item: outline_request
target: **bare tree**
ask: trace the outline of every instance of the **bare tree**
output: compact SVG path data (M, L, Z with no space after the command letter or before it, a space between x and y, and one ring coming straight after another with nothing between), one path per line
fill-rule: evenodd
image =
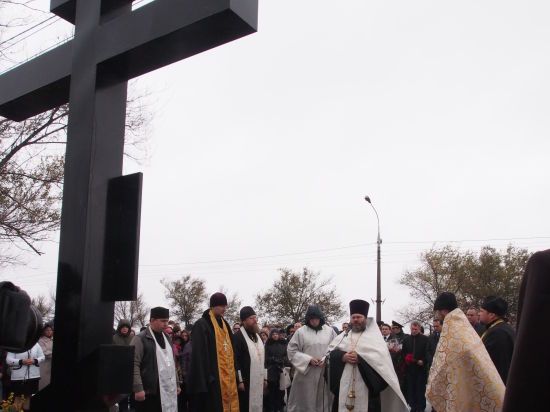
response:
M274 282L273 286L267 291L256 296L256 306L260 315L267 321L275 323L280 322L291 322L303 321L308 305L317 304L324 313L328 323L344 315L342 304L330 279L319 279L320 275L307 268L303 268L302 272L293 272L288 268L279 269L281 274L280 278Z
M477 253L470 251L462 251L451 246L426 251L421 254L421 265L413 270L408 270L403 273L400 279L401 284L408 287L415 304L403 308L400 312L403 322L417 320L427 324L433 319L433 305L436 298L440 293L447 291L452 292L456 295L459 306L465 311L469 306L479 306L486 296L493 295L501 297L507 301L509 306L508 317L512 322L516 320L519 289L524 269L531 254L525 249L516 248L510 245L505 251L501 252L489 246L484 247Z
M59 228L61 191L63 178L63 156L47 152L45 145L59 143L66 126L67 107L63 106L25 121L17 123L6 119L0 119L0 242L13 244L17 246L21 243L37 254L41 253L35 245L39 242L47 239L51 233Z
M64 149L68 116L68 105L64 105L21 122L16 122L0 118L0 241L41 254L37 244L46 239L59 228L60 218L60 209L64 169ZM142 133L150 120L150 114L145 110L142 95L129 100L127 110L125 155L134 159L144 158L146 151L146 143ZM0 264L11 263L14 255L4 254L0 258Z
M31 251L40 255L40 242L49 239L51 235L59 229L64 167L64 152L67 135L68 105L66 104L35 116L22 122L16 122L0 117L0 266L15 263L23 263L17 251ZM125 144L124 152L126 157L136 160L146 159L147 128L153 115L147 110L149 93L133 91L135 82L131 82L127 102ZM29 24L40 10L34 9L31 0L0 0L0 10L7 11L0 14L0 36L2 27L9 28L20 25ZM6 16L9 8L18 8L12 15L25 15L23 19L14 19ZM6 56L1 51L12 44L5 39L0 45L0 59ZM23 11L34 12L33 16Z
M44 295L39 295L31 299L31 304L36 307L38 311L41 315L44 321L48 321L53 318L54 310L54 302L51 301L51 298L47 297Z
M170 301L173 312L176 318L183 322L186 327L201 315L204 302L207 296L205 281L202 279L194 278L190 275L186 275L179 280L172 281L162 280L161 283L165 288L165 297Z
M115 326L120 320L125 319L129 320L131 327L142 327L148 325L149 315L149 309L146 304L144 297L142 293L138 293L137 299L134 301L119 301L115 302L114 316Z

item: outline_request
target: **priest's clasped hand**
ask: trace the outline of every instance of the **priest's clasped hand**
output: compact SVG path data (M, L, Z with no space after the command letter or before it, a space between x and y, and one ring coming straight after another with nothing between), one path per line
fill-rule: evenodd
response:
M324 360L322 359L311 358L310 363L311 365L316 366L322 367L324 364Z
M354 351L350 351L352 352L345 353L342 358L342 361L348 363L353 364L357 364L358 362L358 357L356 352Z

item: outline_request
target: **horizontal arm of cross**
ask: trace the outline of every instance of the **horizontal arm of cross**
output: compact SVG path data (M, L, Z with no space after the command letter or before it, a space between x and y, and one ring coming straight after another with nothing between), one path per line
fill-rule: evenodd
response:
M98 75L97 82L98 86L124 81L255 32L257 25L257 0L159 0L126 14L97 27L92 46L95 52ZM11 119L20 121L46 110L67 102L69 97L70 72L72 65L71 41L0 76L0 115Z
M77 0L50 0L50 8L51 12L66 20L71 23L75 24L76 4ZM101 0L101 10L102 14L107 13L121 6L122 5L134 2L135 0Z

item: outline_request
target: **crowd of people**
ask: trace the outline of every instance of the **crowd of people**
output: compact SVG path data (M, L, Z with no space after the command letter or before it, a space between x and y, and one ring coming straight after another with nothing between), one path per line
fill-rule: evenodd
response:
M514 331L505 319L507 306L505 301L497 297L487 297L480 309L470 308L464 314L458 307L455 296L451 293L443 293L436 299L431 334L425 335L422 323L414 321L410 323L410 334L404 334L403 325L395 321L377 323L368 317L369 305L364 299L350 302L349 321L342 324L342 330L326 324L324 315L319 307L312 305L306 311L304 324L296 323L283 328L281 324L260 328L254 308L245 305L240 312L240 322L230 325L223 316L227 308L227 298L220 292L210 297L210 306L189 331L181 331L178 325L169 324L169 310L164 308L152 308L150 325L131 341L136 348L134 377L135 409L149 411L287 411L291 412L352 411L376 412L425 411L427 397L434 411L498 411L502 409L504 390L514 345ZM163 339L172 338L175 363L172 374L166 372L166 363L159 348Z
M410 324L410 334L405 334L399 322L376 322L368 317L369 305L364 299L350 301L349 320L341 325L341 329L327 325L323 311L316 305L308 306L303 325L299 322L284 327L280 324L260 328L253 307L245 306L240 311L240 321L231 326L224 318L228 299L220 292L210 297L210 306L194 324L185 329L170 319L169 309L160 307L151 308L149 324L135 335L128 320L121 320L113 336L113 344L134 346L133 393L121 396L116 407L119 411L224 411L279 412L360 411L419 412L425 410L427 397L434 411L501 411L514 344L514 331L505 319L507 304L503 299L491 296L486 298L480 308L469 308L464 314L458 306L453 293L442 293L435 302L431 333L425 336L423 324L414 320ZM3 353L1 369L4 397L13 392L16 398L25 399L23 409L28 411L30 397L49 383L53 342L53 324L47 324L38 343L28 351L21 353Z

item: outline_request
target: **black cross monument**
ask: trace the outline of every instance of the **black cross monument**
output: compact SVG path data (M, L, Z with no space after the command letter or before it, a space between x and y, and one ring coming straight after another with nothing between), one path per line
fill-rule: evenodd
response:
M33 410L107 410L101 402L110 394L130 391L128 376L131 371L132 352L111 346L114 301L135 299L137 288L137 255L139 232L139 210L141 177L121 178L123 153L127 80L255 32L257 27L258 0L157 0L132 12L132 0L51 0L50 11L76 25L74 39L0 76L0 115L19 121L68 102L70 111L68 126L57 285L55 339L53 358L52 384L33 398ZM131 234L114 233L110 227L126 217L117 204L117 198L124 198L128 192L134 200Z

